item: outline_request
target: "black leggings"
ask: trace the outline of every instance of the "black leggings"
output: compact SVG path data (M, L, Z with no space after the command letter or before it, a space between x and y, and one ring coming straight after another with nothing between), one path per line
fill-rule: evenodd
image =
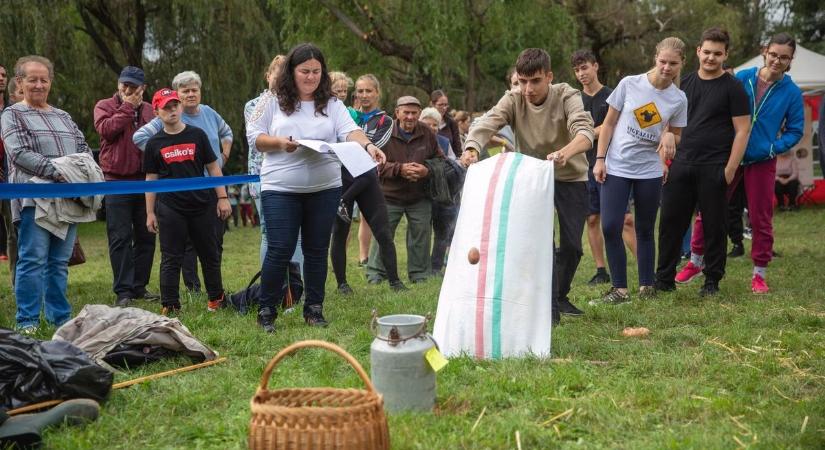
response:
M342 166L342 201L351 213L354 201L358 203L359 208L379 245L379 251L386 270L388 281L393 282L399 280L397 265L396 249L389 227L387 210L385 200L379 184L376 170L369 171L353 179L350 173ZM332 232L331 259L334 273L338 284L346 283L346 245L351 225L336 217Z
M662 177L650 179L631 179L608 174L601 190L601 218L607 256L613 288L627 288L627 264L622 232L624 224L624 218L631 193L631 188L634 201L638 273L640 286L652 286L654 282L655 249L654 244L654 227L661 197Z

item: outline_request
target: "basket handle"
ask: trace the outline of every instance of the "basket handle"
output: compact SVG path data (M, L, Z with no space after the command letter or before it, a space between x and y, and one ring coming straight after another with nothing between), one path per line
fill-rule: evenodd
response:
M318 340L304 340L292 344L281 350L267 365L263 373L260 384L259 390L266 390L268 387L268 383L275 366L292 353L303 348L320 348L325 349L337 354L347 361L351 367L355 370L370 392L376 392L375 387L358 361L353 356L337 345L329 342Z

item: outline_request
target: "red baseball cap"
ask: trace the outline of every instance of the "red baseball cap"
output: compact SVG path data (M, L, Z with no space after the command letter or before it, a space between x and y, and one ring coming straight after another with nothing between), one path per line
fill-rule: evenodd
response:
M169 88L162 88L155 92L153 96L152 103L153 109L160 109L164 108L166 104L170 101L175 100L180 101L179 97L176 91Z

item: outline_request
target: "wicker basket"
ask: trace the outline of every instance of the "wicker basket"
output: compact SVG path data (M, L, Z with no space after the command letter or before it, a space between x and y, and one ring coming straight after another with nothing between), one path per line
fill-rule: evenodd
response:
M367 374L358 362L342 348L327 342L315 340L295 342L279 352L267 365L262 376L260 385L251 401L251 419L248 443L250 449L259 450L287 449L292 450L322 450L333 449L382 450L389 449L389 435L382 397L375 389ZM314 388L289 388L269 390L268 384L271 373L277 364L290 354L300 349L309 347L323 348L338 354L352 366L366 385L367 389Z

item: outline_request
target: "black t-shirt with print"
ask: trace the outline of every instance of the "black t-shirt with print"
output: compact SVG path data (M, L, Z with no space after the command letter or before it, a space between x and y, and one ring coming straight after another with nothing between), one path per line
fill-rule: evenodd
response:
M581 93L584 109L591 114L594 122L594 128L600 126L603 122L607 114L609 107L607 100L612 92L612 89L604 85L592 98L583 91ZM598 144L598 140L594 140L593 146L586 154L590 169L592 169L596 160Z
M169 134L162 130L147 141L144 157L144 169L146 173L157 173L159 179L204 177L204 167L210 163L216 161L216 156L212 150L208 137L202 129L187 124L179 134ZM216 198L214 189L209 189L175 192L158 193L158 200L170 207L182 213L202 213L205 208L214 205Z
M749 100L741 82L734 77L726 73L719 77L711 80L702 80L696 71L682 78L681 89L685 92L688 102L688 125L682 130L680 142L674 160L696 164L726 164L730 155L735 133L732 121L733 117L750 115Z

